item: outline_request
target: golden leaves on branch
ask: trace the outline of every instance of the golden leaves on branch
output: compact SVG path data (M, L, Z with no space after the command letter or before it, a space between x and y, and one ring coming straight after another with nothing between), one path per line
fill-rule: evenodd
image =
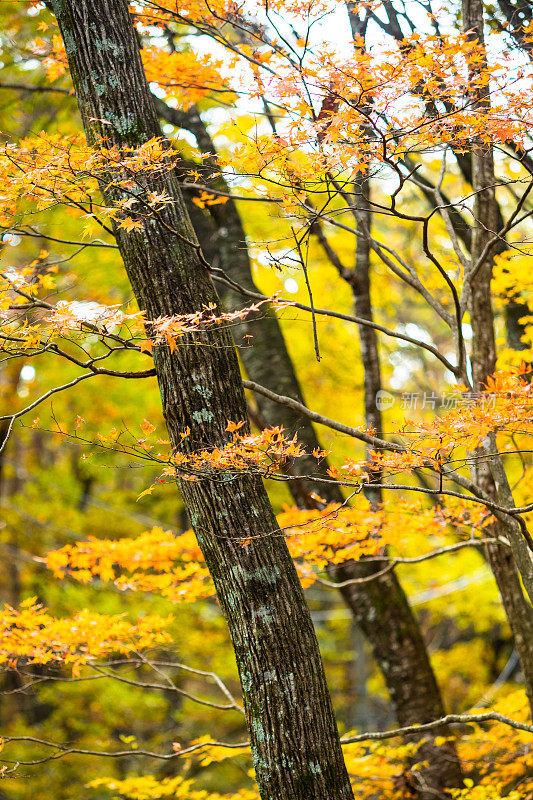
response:
M522 366L500 371L488 377L484 391L477 393L468 392L461 386L455 392L456 406L427 421L404 420L399 426L396 434L405 445L405 450L401 452L371 451L369 461L348 458L338 467L330 467L329 474L339 480L350 477L370 480L373 473L393 475L423 468L431 468L439 471L444 467L456 469L466 465L469 453L474 451L488 434L497 433L502 442L518 435L531 435L533 431L533 386L524 378L530 367Z
M2 352L29 351L40 349L43 344L49 345L59 338L77 341L89 335L91 343L99 339L103 341L111 334L116 341L127 343L130 347L151 354L155 345L169 347L171 351L175 350L181 337L204 330L210 326L235 325L256 313L266 304L275 309L282 309L291 304L287 301L281 301L277 295L231 312L219 311L214 304L192 313L148 320L143 312L119 305L107 305L89 300L62 300L53 305L47 302L39 304L39 295L43 291L47 294L57 287L57 266L44 264L36 260L27 266L8 270L0 275L0 339ZM24 308L33 309L32 302L40 313L33 315L31 324L26 315L19 314ZM148 331L151 339L145 339Z
M461 536L471 537L473 533L481 533L488 521L488 515L482 507L470 507L465 502L453 501L444 508L431 508L401 500L377 510L371 508L368 502L361 496L354 508L331 503L318 511L287 507L277 516L278 528L262 535L285 536L304 587L314 583L317 573L330 565L382 554L385 547L390 545L400 552L413 534L418 534L429 540L433 535L441 537L452 528ZM56 577L69 576L84 583L96 579L113 582L121 590L156 592L174 601L192 602L215 593L193 530L180 535L155 527L137 537L112 540L92 537L86 542L69 545L48 554L46 562ZM253 546L253 540L243 539L244 546Z
M15 666L17 659L42 664L58 662L72 667L74 673L79 674L80 667L99 658L115 654L127 654L170 641L166 628L172 620L171 616L164 619L155 615L140 617L135 624L128 621L124 615L103 615L84 609L71 618L58 618L53 616L33 598L28 598L16 609L6 605L0 613L0 664Z
M214 592L207 569L203 563L202 555L192 530L178 536L157 527L136 537L112 540L90 537L87 542L66 546L47 555L47 565L57 577L63 577L67 574L81 582L88 582L95 578L106 581L113 581L119 590L148 591L156 592L175 601L193 602L202 597L211 596Z
M164 89L168 97L176 100L181 108L186 110L195 105L215 91L218 102L233 103L237 97L230 87L230 71L221 59L215 59L209 54L198 54L193 51L188 50L169 53L158 47L146 47L141 51L147 79Z

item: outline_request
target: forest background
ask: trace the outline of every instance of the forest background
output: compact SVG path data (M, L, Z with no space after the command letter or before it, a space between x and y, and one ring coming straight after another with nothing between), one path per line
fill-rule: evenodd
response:
M244 680L247 652L238 651L240 678L223 614L191 527L203 528L190 509L196 486L226 484L239 510L233 569L253 555L263 539L287 542L311 611L353 792L359 798L455 797L494 800L533 797L532 727L533 639L531 534L531 322L530 217L533 24L528 4L349 2L238 4L189 2L180 7L167 1L132 4L128 10L164 138L138 133L83 107L91 82L105 106L108 74L83 75L72 68L66 3L10 2L1 3L1 373L0 529L2 614L0 621L2 798L258 798L241 698L242 685L262 797L316 797L312 790L283 785L288 770L280 755L276 783L260 768L261 741L251 724L269 713L253 709ZM224 442L199 433L208 426L213 386L204 383L189 426L173 427L157 358L207 346L211 329L233 336L241 362L251 434L242 417L223 417ZM195 253L197 271L211 274L224 309L200 302L182 313L141 315L126 250L152 224ZM234 486L242 474L264 482L278 524L256 536L245 515L254 504ZM195 248L191 228L170 229L166 213L178 203L165 182L174 174L201 247ZM296 606L285 634L288 651L306 625L305 606ZM264 606L252 607L250 633L277 621ZM426 723L431 727L419 735L373 737L371 733ZM291 703L275 751L289 757ZM312 731L317 752L327 758L336 745ZM217 586L234 637L239 624ZM77 34L98 36L79 14ZM116 0L93 4L97 10L125 6ZM327 691L317 690L328 718ZM430 724L450 713L449 726Z

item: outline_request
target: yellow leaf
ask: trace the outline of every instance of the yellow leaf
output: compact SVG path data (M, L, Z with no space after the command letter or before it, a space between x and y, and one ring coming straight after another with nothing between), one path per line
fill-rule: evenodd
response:
M151 423L148 420L144 419L140 426L143 432L146 436L150 435L155 429L155 426Z
M225 430L228 432L233 432L238 430L244 426L246 422L242 421L237 423L233 422L228 422L228 424Z
M142 220L134 220L130 217L126 217L119 225L119 227L124 229L129 232L133 230L137 230L142 228Z

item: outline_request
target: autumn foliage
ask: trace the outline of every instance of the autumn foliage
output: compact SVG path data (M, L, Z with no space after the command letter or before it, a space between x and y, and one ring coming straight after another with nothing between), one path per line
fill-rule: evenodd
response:
M0 504L5 515L0 542L7 552L0 620L0 735L9 797L22 798L18 769L45 770L35 779L38 792L50 782L55 796L256 800L258 796L236 674L211 574L175 484L231 486L238 476L257 475L268 489L277 523L259 536L285 540L316 622L354 797L363 800L429 800L423 786L439 747L453 744L463 779L436 797L457 800L533 799L531 735L533 540L530 532L533 436L531 231L533 22L530 11L503 1L485 9L485 35L463 29L459 7L410 3L277 0L240 6L231 0L145 0L128 6L165 135L118 147L103 135L88 144L80 126L64 42L48 3L4 2L0 90L19 111L0 118L0 258ZM376 585L395 574L404 584L445 705L457 718L398 733L381 673L355 632L335 588ZM221 328L231 331L241 360L249 419L227 419L223 444L204 439L201 425L209 419L210 387L199 384L205 407L171 444L154 379L160 362ZM118 240L138 241L158 225L192 251L219 291L222 304L199 304L195 312L154 318L138 307L122 269ZM482 276L491 307L493 354L475 324L472 301ZM254 331L260 321L283 332L296 384L284 383L283 356ZM192 223L169 231L164 210L182 205L165 187L169 174L178 179ZM372 329L382 363L372 365L357 332ZM377 397L367 390L373 367L379 378L382 430L371 422ZM245 525L234 546L252 555L257 538ZM364 319L356 311L367 278L370 314ZM495 552L516 579L511 592L496 565ZM365 280L358 270L362 241L370 249ZM256 351L264 386L251 374L249 352ZM239 259L248 259L249 281L230 269ZM369 615L380 613L378 588ZM483 168L493 183L479 188ZM481 221L485 200L492 224Z

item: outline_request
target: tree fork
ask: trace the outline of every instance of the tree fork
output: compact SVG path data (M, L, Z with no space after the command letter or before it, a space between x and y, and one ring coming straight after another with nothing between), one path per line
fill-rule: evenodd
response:
M229 628L240 674L258 784L263 800L350 800L353 795L345 768L317 641L298 577L267 497L260 478L245 474L229 481L204 479L180 484L185 505L212 576ZM105 137L107 145L137 147L161 133L140 57L137 39L126 0L51 0L65 46L87 139L93 144ZM245 402L234 345L222 326L192 335L172 353L167 347L154 346L154 360L171 446L184 450L207 444L220 447L228 441L227 422L246 420ZM115 225L116 239L136 298L149 319L193 312L218 298L200 257L178 184L170 170L144 178L148 188L166 192L174 200L160 211L157 218L144 219L139 230L128 231ZM119 189L104 191L113 204L121 197ZM179 434L189 426L191 433L183 442ZM247 548L240 545L243 537L252 539Z

